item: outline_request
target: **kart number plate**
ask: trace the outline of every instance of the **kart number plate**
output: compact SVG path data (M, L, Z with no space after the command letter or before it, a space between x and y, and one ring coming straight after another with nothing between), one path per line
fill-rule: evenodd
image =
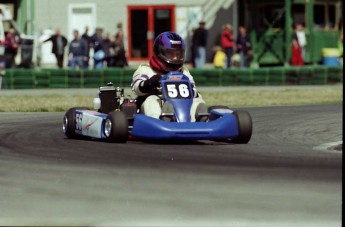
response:
M167 97L171 99L187 99L191 98L192 94L191 90L188 83L186 82L166 82L164 86L165 86L165 89Z

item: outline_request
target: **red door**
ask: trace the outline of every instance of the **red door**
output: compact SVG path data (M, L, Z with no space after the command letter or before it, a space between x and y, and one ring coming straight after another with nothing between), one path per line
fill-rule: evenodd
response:
M153 42L156 36L162 32L167 31L175 31L175 7L172 5L161 5L157 6L128 6L127 10L128 20L128 54L129 60L146 61L152 56L152 50Z

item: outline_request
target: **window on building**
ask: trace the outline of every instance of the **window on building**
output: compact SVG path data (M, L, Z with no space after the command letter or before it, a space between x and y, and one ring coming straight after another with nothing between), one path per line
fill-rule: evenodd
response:
M325 6L324 4L315 4L314 7L314 14L313 16L314 28L319 29L324 29L326 25L325 22L326 21Z
M319 3L315 3L314 8L314 15L313 19L315 29L335 29L337 24L336 7L337 6L333 3L325 3L323 4Z
M336 9L335 5L331 4L333 5L329 4L331 5L328 5L328 27L334 29L336 25Z

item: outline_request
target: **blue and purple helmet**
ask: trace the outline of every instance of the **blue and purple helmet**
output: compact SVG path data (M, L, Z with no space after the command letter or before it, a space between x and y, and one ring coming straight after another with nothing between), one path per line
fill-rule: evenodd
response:
M160 61L160 65L163 71L175 71L181 68L184 62L185 56L185 43L182 37L175 33L171 32L163 32L157 36L154 42L153 48L154 56Z

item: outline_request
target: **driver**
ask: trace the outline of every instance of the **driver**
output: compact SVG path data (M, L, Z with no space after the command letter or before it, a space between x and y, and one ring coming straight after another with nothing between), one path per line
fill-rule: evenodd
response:
M153 47L153 55L148 64L141 64L134 73L131 85L132 90L137 94L137 105L141 113L158 119L162 112L165 113L172 113L173 111L171 104L167 103L162 105L162 101L158 95L160 94L159 90L157 89L160 85L159 81L162 76L171 71L180 71L188 77L193 87L194 95L193 103L191 109L191 120L192 122L196 121L196 113L207 113L207 108L201 94L196 89L194 80L188 69L183 66L185 55L185 44L183 39L178 34L171 32L163 32L156 37Z

